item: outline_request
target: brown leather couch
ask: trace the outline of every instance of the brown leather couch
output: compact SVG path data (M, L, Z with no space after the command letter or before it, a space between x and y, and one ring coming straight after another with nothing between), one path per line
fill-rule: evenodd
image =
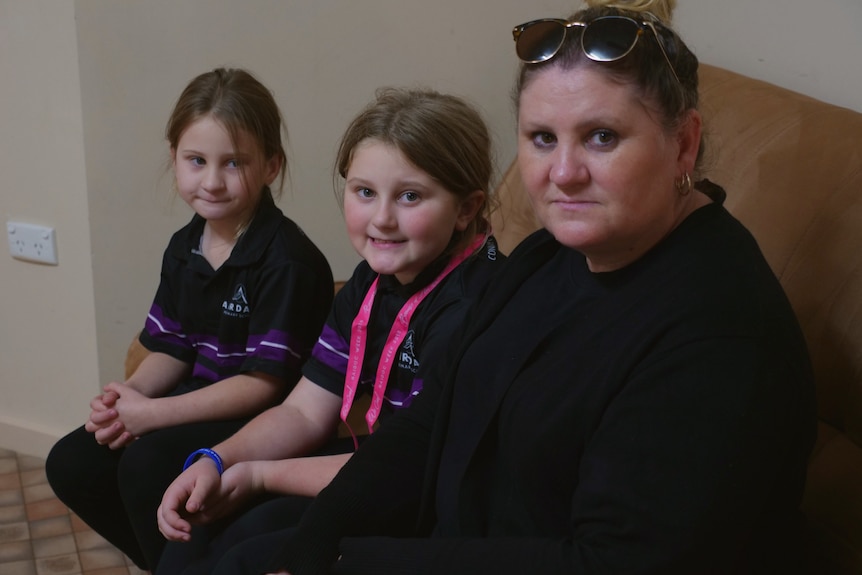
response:
M862 114L827 104L720 68L701 65L701 109L705 122L707 152L703 175L727 189L726 207L751 230L792 302L806 336L815 369L819 417L819 437L810 461L807 484L802 507L809 521L812 571L819 573L862 573L862 324ZM498 190L501 206L493 218L494 232L504 253L508 253L524 236L538 227L521 186L517 168L513 163Z

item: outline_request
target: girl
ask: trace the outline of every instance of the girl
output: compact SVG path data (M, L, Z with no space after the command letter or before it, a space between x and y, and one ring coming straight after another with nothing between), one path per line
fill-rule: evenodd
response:
M57 442L46 462L48 480L60 499L86 522L142 568L154 569L164 544L154 517L160 497L192 448L224 440L256 414L281 400L300 378L300 371L331 304L333 279L327 261L313 243L275 206L270 187L278 178L281 185L287 162L281 136L282 117L270 92L245 70L217 69L194 78L178 100L166 128L178 194L196 212L190 223L174 235L164 254L161 281L139 341L151 352L124 383L112 382L92 402L88 423Z
M231 573L259 567L253 562L265 557L284 536L276 531L293 526L306 505L349 459L352 446L330 445L316 457L299 457L318 450L331 439L340 418L345 420L355 393L371 394L371 407L364 416L369 429L411 403L465 315L469 305L489 281L501 261L486 220L492 163L488 130L478 113L460 99L432 91L384 90L350 125L341 141L335 170L345 181L342 202L347 231L354 248L364 259L341 291L299 383L283 404L260 415L234 436L213 448L216 455L191 465L168 489L159 508L159 525L168 539L193 543L169 544L158 573ZM288 495L258 506L222 532L219 525L192 529L190 523L206 522L246 506L250 496L266 492ZM244 539L268 533L237 547L216 567L221 556Z

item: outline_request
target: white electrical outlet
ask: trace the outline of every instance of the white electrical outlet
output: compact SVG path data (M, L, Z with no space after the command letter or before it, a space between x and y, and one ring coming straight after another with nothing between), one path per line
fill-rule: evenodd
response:
M54 228L18 222L8 221L7 226L7 236L11 255L15 258L21 260L53 265L58 264L55 232Z

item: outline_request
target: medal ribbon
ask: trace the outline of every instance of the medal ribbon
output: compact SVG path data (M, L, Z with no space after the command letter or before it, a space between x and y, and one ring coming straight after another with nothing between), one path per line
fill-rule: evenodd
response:
M453 257L440 274L429 284L411 296L399 311L388 336L379 361L375 379L371 404L365 418L370 433L380 413L384 394L397 350L406 336L412 316L422 301L459 265L482 246L487 240L487 235L478 235L465 250ZM377 290L379 274L370 287L352 324L348 362L340 418L347 425L347 418L358 388L367 340L367 328ZM351 428L355 447L359 447L357 439Z

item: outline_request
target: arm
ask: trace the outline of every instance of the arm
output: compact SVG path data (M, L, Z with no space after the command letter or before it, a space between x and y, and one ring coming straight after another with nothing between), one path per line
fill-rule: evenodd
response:
M191 524L184 516L195 521L205 521L223 512L227 506L236 505L250 493L263 488L263 483L255 480L243 467L231 472L232 467L243 461L274 460L296 457L313 451L331 437L337 425L341 399L336 395L320 387L303 377L283 403L258 415L231 437L212 448L221 456L227 470L225 482L220 481L213 462L205 458L193 464L168 486L158 511L159 527L168 539L187 540Z
M776 491L791 489L786 481L805 466L805 443L797 440L809 430L805 371L778 357L764 363L751 341L719 342L711 340L690 345L675 355L661 358L635 375L605 411L577 467L571 498L567 501L548 499L548 506L571 509L569 527L549 536L528 531L520 536L470 537L421 539L378 537L344 538L330 553L329 558L339 557L334 573L387 575L414 573L465 575L476 573L663 573L732 572L744 545L759 534L778 541L770 557L786 556L788 538L775 526L791 522L786 510L772 509L768 503ZM284 564L292 574L321 573L302 561L302 553L293 546L294 557ZM716 347L734 362L717 362ZM549 460L546 477L560 467Z
M259 485L258 490L271 493L300 495L310 497L316 497L322 489L326 487L351 457L351 453L309 457L299 457L274 461L257 461L239 465L247 465L251 468L247 471L254 478L250 481L255 485Z
M91 401L91 414L84 428L93 433L97 442L115 449L122 447L132 441L141 434L134 427L127 428L126 423L120 416L120 407L116 404L120 397L120 391L134 390L136 396L153 397L169 392L190 372L190 365L164 353L150 353L141 362L135 371L124 384L113 382L106 386L105 391Z
M119 419L127 431L136 436L158 429L194 422L246 417L259 411L261 407L276 401L282 392L283 382L274 376L260 372L253 372L235 375L194 391L178 395L152 396L140 391L131 379L125 385L114 382L106 386L106 390L117 394L118 398L115 404ZM147 392L164 393L162 389L147 388Z

